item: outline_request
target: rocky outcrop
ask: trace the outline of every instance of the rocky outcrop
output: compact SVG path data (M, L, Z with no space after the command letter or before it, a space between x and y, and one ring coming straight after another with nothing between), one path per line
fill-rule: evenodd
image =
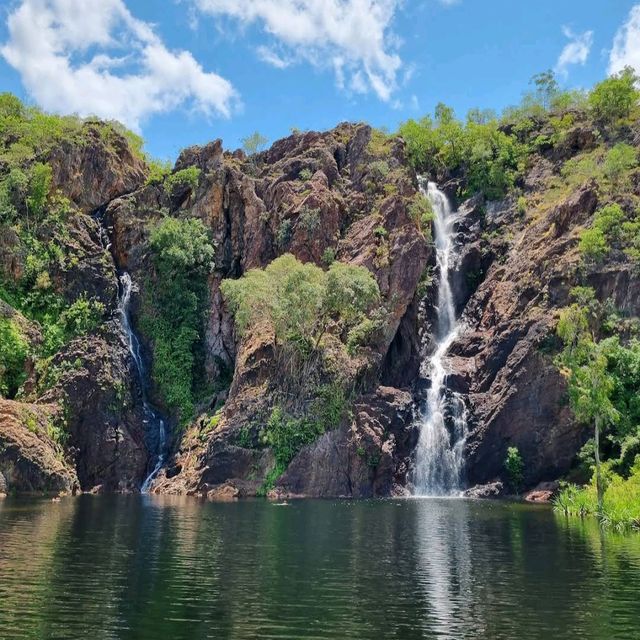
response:
M279 480L273 493L273 497L333 497L366 498L402 494L410 464L410 456L416 442L417 430L410 427L413 410L413 399L410 393L387 387L379 387L374 393L361 397L354 407L354 418L352 422L339 429L325 433L318 441L306 447L299 453Z
M70 492L76 490L79 485L75 471L65 456L63 448L49 437L55 429L55 421L59 419L60 407L56 405L30 404L0 399L0 493L27 492L49 493Z
M52 151L48 160L53 169L53 188L58 189L76 205L83 213L90 213L117 197L136 190L144 183L148 170L145 161L136 155L124 136L118 134L107 125L96 122L84 124L82 132L82 139L64 141Z

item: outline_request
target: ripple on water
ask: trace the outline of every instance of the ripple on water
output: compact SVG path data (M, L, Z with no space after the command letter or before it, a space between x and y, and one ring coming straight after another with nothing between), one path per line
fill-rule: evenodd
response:
M601 535L595 525L557 518L549 509L458 500L418 500L357 502L301 501L284 510L262 501L210 505L190 499L143 497L85 496L56 503L38 500L8 500L0 504L0 639L44 639L273 638L309 639L438 638L635 638L640 617L640 537Z

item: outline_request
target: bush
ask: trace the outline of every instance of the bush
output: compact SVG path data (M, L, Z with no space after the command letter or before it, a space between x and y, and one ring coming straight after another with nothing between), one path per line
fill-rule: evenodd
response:
M279 249L283 250L287 248L291 240L293 233L293 225L290 219L285 219L280 222L276 234L276 243Z
M320 225L321 221L320 214L320 209L303 206L297 220L297 225L304 230L307 236L311 236Z
M6 397L13 398L26 378L25 369L25 362L28 351L28 344L15 322L7 318L0 318L0 394Z
M610 247L602 230L598 228L591 228L581 232L580 236L579 249L584 258L593 262L599 262L608 254Z
M304 182L310 180L313 174L310 168L304 168L299 172L298 177L299 179Z
M193 191L197 188L201 171L198 167L192 166L178 171L168 176L163 184L167 195L172 196L176 195L178 192L188 189Z
M411 201L408 208L409 215L423 233L429 236L431 232L431 224L434 218L433 210L429 199L424 196L420 193L417 193Z
M620 143L613 147L606 156L604 164L604 174L606 178L610 180L614 187L618 188L624 185L627 180L629 171L637 166L638 162L638 153L636 149L626 144Z
M146 183L148 185L156 185L163 184L165 180L171 171L171 165L169 161L164 162L162 161L153 160L149 162L149 174Z
M504 464L505 469L510 486L514 492L518 493L520 491L524 477L524 464L520 453L517 447L509 447L507 453Z

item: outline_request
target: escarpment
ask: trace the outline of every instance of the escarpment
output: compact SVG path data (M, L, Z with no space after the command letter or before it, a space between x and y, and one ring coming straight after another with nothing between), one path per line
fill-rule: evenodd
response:
M342 124L331 131L295 133L256 155L224 151L221 141L183 150L171 172L151 168L120 133L86 122L66 143L24 162L27 172L38 162L51 166L48 203L37 220L27 225L22 211L0 223L1 325L23 356L1 391L0 410L0 478L6 491L138 491L153 465L154 434L149 434L145 408L147 396L171 428L162 465L149 490L226 499L248 496L372 497L404 494L410 479L418 435L417 408L431 382L420 367L433 345L438 273L430 220L404 140L359 124ZM614 199L632 211L639 190L637 180L630 196L606 191L593 178L568 179L567 163L608 145L587 122L578 121L561 141L531 153L515 187L496 199L469 192L466 173L433 175L456 204L456 262L451 268L451 285L461 329L446 355L448 386L465 399L470 430L465 451L466 484L484 484L503 477L506 450L515 445L526 462L524 486L555 479L569 471L588 434L570 410L565 382L554 360L558 311L569 304L572 287L588 284L623 315L639 315L640 281L634 261L622 251L613 251L602 260L586 263L579 250L580 238L601 205ZM118 307L119 277L125 270L134 282L130 310L147 379L142 390ZM253 272L263 316L245 323L227 292L229 281L243 282Z

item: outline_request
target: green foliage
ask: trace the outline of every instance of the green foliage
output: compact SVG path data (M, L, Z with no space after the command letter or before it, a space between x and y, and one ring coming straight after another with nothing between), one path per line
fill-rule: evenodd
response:
M378 160L373 162L369 166L369 171L372 178L377 181L382 181L388 176L390 172L390 168L388 162L384 160Z
M26 378L25 369L25 362L28 352L28 344L17 324L9 318L0 317L0 395L13 398Z
M316 391L316 396L303 417L295 417L287 413L281 405L276 405L273 409L265 427L261 433L261 443L272 448L278 468L282 469L281 474L293 458L304 445L314 442L320 435L329 430L337 428L346 416L350 402L350 396L340 384L334 383L320 386Z
M608 78L596 85L589 95L589 104L595 118L605 126L613 126L629 116L640 98L640 94L636 88L638 80L633 69L628 67L621 72Z
M153 351L153 379L168 406L177 412L181 420L185 421L192 415L194 407L194 378L199 346L201 340L203 315L207 297L207 278L213 266L214 249L206 229L200 219L180 219L167 217L151 231L149 242L149 247L157 281L146 286L140 323L142 330L151 339Z
M430 236L431 230L431 224L434 218L433 210L429 199L424 196L420 193L416 193L416 194L409 204L408 211L411 218L425 235Z
M509 447L505 458L504 465L507 475L509 483L513 491L517 493L520 491L524 477L524 464L520 453L517 447Z
M633 247L640 232L640 225L634 220L629 220L621 206L617 204L610 204L596 211L592 227L581 232L579 248L584 258L589 261L596 262L600 261L614 248L625 250Z
M257 131L256 131L249 136L244 138L241 140L242 146L245 152L250 156L255 154L263 148L269 140Z
M287 248L291 240L293 233L293 224L291 220L287 218L282 220L279 225L276 234L276 243L279 249L283 250Z
M333 262L326 272L311 263L303 264L290 254L285 254L272 262L264 269L253 269L237 280L225 280L220 287L234 315L237 329L241 334L265 322L273 328L277 343L293 346L303 354L308 355L317 349L323 336L331 326L347 330L362 320L364 315L379 301L379 289L371 273L364 268Z
M333 264L336 258L336 250L332 247L327 247L323 252L321 259L323 264L328 267Z
M186 190L187 189L193 191L197 188L201 172L200 168L193 166L191 166L178 171L170 175L165 179L164 186L167 195L174 196L177 192Z
M391 152L393 138L380 129L376 129L372 129L369 141L367 145L367 151L370 155L378 157L387 157Z
M311 236L320 225L321 221L320 214L320 209L303 206L297 220L297 226L305 231L307 236Z
M481 124L472 119L463 124L455 118L451 109L443 105L437 105L435 119L425 117L419 121L409 120L401 125L399 132L406 142L409 158L416 171L438 175L444 173L464 173L468 183L462 195L467 196L480 192L490 199L500 198L511 188L522 171L525 150L513 136L509 136L498 128L498 122L494 120Z
M310 180L313 174L310 168L304 168L299 172L298 177L299 179L304 182Z
M163 161L153 160L149 162L149 174L146 183L148 185L156 185L163 184L165 180L171 172L171 163L168 161Z
M607 242L606 237L602 230L598 228L593 228L582 231L580 238L579 249L583 256L588 260L596 262L601 260L606 256L609 251L609 246Z
M593 480L591 484L585 487L578 487L574 485L568 485L564 486L554 501L554 508L570 516L598 516L602 526L620 531L631 529L640 531L640 457L637 457L629 475L626 479L614 473L608 471L606 481L607 485L603 496L602 509L598 509L597 494L597 489Z
M628 175L629 171L638 165L638 151L633 147L623 143L619 143L610 150L605 159L604 164L604 175L612 184L616 190L628 183Z

